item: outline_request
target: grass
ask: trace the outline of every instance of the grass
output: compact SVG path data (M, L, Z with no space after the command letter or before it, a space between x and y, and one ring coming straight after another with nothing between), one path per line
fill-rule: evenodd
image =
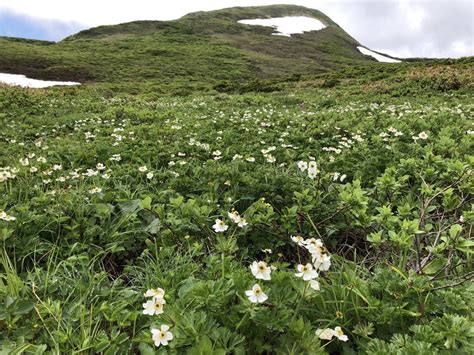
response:
M243 94L197 92L182 96L163 96L145 85L135 93L114 90L112 84L33 90L3 87L0 93L0 142L1 212L6 213L0 222L0 349L7 353L50 352L57 353L96 352L119 353L334 353L353 352L375 354L471 353L474 345L472 303L472 89L471 58L456 61L352 67L342 71L287 80L255 81L231 88ZM308 249L292 242L291 235L320 239L332 263L328 270L319 270L317 291L295 275L297 264L313 263ZM165 290L163 314L143 315L144 292L159 287ZM274 267L270 280L255 279L249 267L256 260ZM168 344L157 347L150 331L166 324L174 337ZM349 339L320 339L315 330L339 327ZM262 303L252 303L245 294L257 282L269 299ZM317 165L318 171L314 179L298 168L299 161ZM241 229L227 215L234 208L249 223ZM221 234L213 229L216 219L221 219L230 227ZM272 86L276 91L258 93Z

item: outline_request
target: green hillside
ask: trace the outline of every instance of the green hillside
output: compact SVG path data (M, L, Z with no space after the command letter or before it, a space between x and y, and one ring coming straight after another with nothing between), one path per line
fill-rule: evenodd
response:
M0 72L19 73L41 79L92 82L124 83L145 82L165 87L172 83L199 89L209 87L226 80L237 81L288 77L293 75L320 73L358 63L372 63L372 59L361 54L356 47L359 43L329 18L319 11L297 6L277 5L262 7L233 8L215 11L193 13L173 21L140 21L111 26L102 26L83 31L57 43L6 38L0 38ZM323 30L294 35L290 38L270 35L274 30L269 27L244 25L237 22L242 19L280 17L282 16L307 16L316 18L328 26Z

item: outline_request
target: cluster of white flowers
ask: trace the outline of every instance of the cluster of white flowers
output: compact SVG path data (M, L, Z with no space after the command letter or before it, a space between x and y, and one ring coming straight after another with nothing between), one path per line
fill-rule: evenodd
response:
M265 281L271 280L271 276L272 268L268 266L266 262L262 261L254 261L250 266L250 270L255 278L261 280L267 280ZM253 285L251 290L244 291L249 300L253 303L262 303L266 301L268 297L263 291L260 285L257 283Z
M109 159L111 161L116 161L118 162L122 160L120 159L122 159L120 154L116 154L112 155Z
M269 153L277 149L275 146L272 146L266 149L262 149L261 152L268 163L272 163L276 162L276 157Z
M402 132L393 127L389 127L388 130L391 133L396 137L402 136L403 134Z
M323 147L322 150L326 152L333 152L337 154L341 154L342 152L343 151L339 148L331 147Z
M10 221L15 221L16 219L16 218L12 216L7 214L6 212L2 211L0 211L0 220L7 221L7 222Z
M213 158L215 160L220 160L222 157L222 152L220 150L216 150L212 152Z
M191 146L195 146L201 148L206 151L209 151L210 149L210 145L206 143L203 143L198 141L194 138L190 138L188 144Z
M318 176L319 170L316 161L312 160L308 161L310 162L302 161L298 161L297 165L301 172L307 171L309 179L314 179Z
M336 337L340 340L344 342L348 340L348 336L344 334L340 326L337 326L333 329L329 328L321 329L317 329L316 332L316 336L317 336L322 340L330 340L334 337Z
M338 181L338 179L341 183L342 182L346 179L347 175L346 174L342 174L342 175L338 172L336 172L332 174L333 176L333 181Z
M98 194L102 192L102 188L98 187L96 187L89 190L90 195L91 194Z
M164 298L165 294L164 290L160 288L154 289L148 289L144 295L146 297L150 297L152 298L143 304L143 314L152 316L161 314L165 311L163 309L166 302ZM151 329L152 336L155 346L159 347L161 345L166 346L173 338L173 334L169 330L169 325L161 325L159 329L155 328Z
M240 215L236 210L232 210L231 212L228 212L228 216L234 223L238 225L238 227L242 228L248 225L245 218Z
M319 282L316 280L318 276L318 271L328 271L331 264L330 257L325 251L324 245L320 239L311 238L306 240L300 236L291 236L291 240L301 247L305 247L311 255L312 263L300 264L297 267L298 273L294 274L298 277L301 277L304 281L308 281L311 288L318 291L320 288Z
M9 179L15 179L19 171L17 168L12 168L8 166L6 167L0 168L0 183L3 182L7 181Z
M243 228L248 225L248 223L245 218L240 215L236 210L232 210L231 212L228 212L228 216L238 227ZM225 222L224 220L220 219L215 219L215 223L212 227L216 233L221 233L226 231L229 227Z

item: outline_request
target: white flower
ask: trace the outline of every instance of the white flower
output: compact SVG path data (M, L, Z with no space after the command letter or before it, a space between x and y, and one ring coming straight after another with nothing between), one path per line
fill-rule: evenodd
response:
M331 263L330 259L331 257L330 256L326 254L323 254L318 257L314 259L313 258L313 263L316 269L318 269L322 271L326 271L329 270Z
M418 137L423 140L425 140L429 137L428 136L426 132L422 131L422 132L418 134Z
M298 236L291 236L291 240L297 244L299 246L303 246L304 244L304 238L302 236L296 235Z
M228 212L228 216L234 223L238 224L238 227L242 228L249 224L245 221L245 218L241 217L239 213L237 211L233 210L230 212Z
M161 325L160 329L153 328L151 329L152 337L152 338L155 344L155 346L159 347L161 345L165 346L169 344L167 343L173 339L173 335L172 334L169 330L169 326L167 325Z
M122 159L120 154L115 154L110 158L109 159L109 160L114 161L121 161L121 159Z
M161 298L163 299L165 294L165 292L164 290L160 288L155 288L157 289L149 289L145 292L144 296L146 297Z
M22 166L28 166L29 164L29 159L27 158L22 158L24 159L20 159L19 161Z
M96 187L89 190L90 195L91 194L96 194L102 192L102 188L98 187Z
M235 223L239 223L240 220L240 216L238 212L234 210L230 211L232 212L228 212L228 217Z
M151 180L154 176L153 172L149 172L149 174L148 172L146 176L147 178L147 179Z
M309 262L305 265L299 264L297 267L298 273L295 274L295 276L304 278L303 279L303 280L308 281L314 279L318 276L317 272Z
M317 176L319 172L317 168L313 168L309 167L308 170L308 177L311 179L315 179Z
M216 223L212 226L216 233L227 231L226 230L228 229L228 225L226 225L224 221L220 219L216 219L215 222Z
M318 281L313 279L309 281L310 285L310 286L313 290L318 291L320 290L320 285Z
M310 253L314 256L313 254L322 254L324 250L322 241L319 239L311 238L304 241L305 246Z
M331 328L328 328L324 329L317 329L316 332L316 336L320 337L319 338L319 339L326 340L331 340L335 334L334 335L334 330L330 329Z
M311 169L318 170L317 163L313 160L309 162L308 165L308 169Z
M269 154L266 154L265 157L267 162L269 163L273 163L277 160L276 159L273 155Z
M87 169L87 171L81 175L91 177L93 176L97 176L99 172L93 169Z
M269 267L268 266L266 262L262 261L256 262L258 261L254 261L251 265L250 268L252 273L256 279L269 280L271 280L271 275L270 277L271 272L271 268Z
M154 298L141 305L144 307L143 314L150 315L158 315L163 313L163 307L166 302L163 298L155 297Z
M340 326L336 326L334 330L334 336L336 336L339 340L344 341L344 342L348 340L348 336L344 334Z
M33 166L31 167L30 168L30 172L33 173L34 173L38 171L38 168L37 168Z
M308 166L308 163L304 161L299 161L297 164L298 168L303 172L303 171L307 170Z
M238 227L242 228L248 225L248 223L247 223L245 218L241 217L240 218L237 225L238 225Z
M8 221L12 221L16 220L16 218L7 214L6 212L2 211L0 211L0 220Z
M105 170L106 168L102 163L98 163L96 166L96 169L99 170Z
M245 291L246 295L252 303L261 303L265 302L268 298L268 296L264 293L263 292L261 288L258 284L256 284L251 288L253 289Z
M141 166L137 169L141 172L146 172L147 171L147 167L145 166Z

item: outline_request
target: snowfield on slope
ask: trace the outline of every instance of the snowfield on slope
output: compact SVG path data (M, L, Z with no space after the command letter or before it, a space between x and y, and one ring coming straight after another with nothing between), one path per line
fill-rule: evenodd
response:
M374 52L364 47L359 46L357 47L360 52L365 55L371 56L380 62L393 63L399 63L402 61L391 58L390 58Z
M80 85L80 83L76 82L51 81L47 81L35 79L27 78L25 75L0 73L0 83L9 85L25 87L32 88L44 88L54 86L67 86Z
M265 19L249 19L237 21L240 23L250 25L257 25L269 27L273 27L276 32L272 33L272 35L276 35L289 37L293 34L301 34L305 32L321 30L327 27L327 26L317 19L304 16L289 16L285 17L281 17Z

